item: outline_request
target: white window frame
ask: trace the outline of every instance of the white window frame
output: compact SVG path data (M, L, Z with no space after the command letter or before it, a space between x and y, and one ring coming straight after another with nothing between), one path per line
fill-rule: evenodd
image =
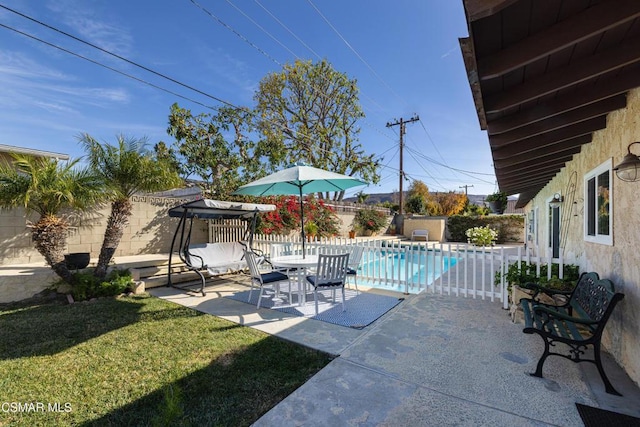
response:
M613 246L613 211L614 207L613 182L612 159L610 158L587 173L584 177L583 183L584 187L584 241ZM598 187L598 177L606 171L609 175L609 234L607 235L598 233L598 228L597 224L598 216L597 212L598 208L597 203L597 191L594 193L595 200L593 204L593 212L589 212L589 194L588 184L590 180L595 179L596 191ZM595 235L588 234L589 215L593 215L595 222Z

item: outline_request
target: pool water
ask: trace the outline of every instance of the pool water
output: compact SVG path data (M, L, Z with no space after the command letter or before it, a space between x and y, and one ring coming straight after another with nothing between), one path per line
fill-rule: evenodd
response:
M368 287L404 292L408 290L409 293L416 294L421 292L430 285L457 262L457 258L444 256L439 252L422 250L408 253L388 252L383 252L377 256L369 253L365 253L358 278L358 283Z

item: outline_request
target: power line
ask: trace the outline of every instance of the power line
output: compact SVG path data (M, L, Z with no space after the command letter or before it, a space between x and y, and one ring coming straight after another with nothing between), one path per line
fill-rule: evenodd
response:
M218 109L187 97L144 80L106 65L94 60L51 43L29 34L16 29L7 25L0 23L0 27L2 27L15 32L19 34L37 41L54 48L77 57L114 72L165 92L177 97L184 99L209 109L216 110Z
M296 55L291 49L279 40L241 9L229 0L226 0L229 4L253 24L287 51L296 59L301 60L300 56ZM258 48L256 44L252 42L238 31L225 23L218 17L202 6L198 5L201 10L210 15L219 23L231 31L245 41L249 42L251 46L256 48L260 53L265 54L265 50ZM265 7L256 0L256 3L284 28L291 34L319 59L322 58L314 51L279 20ZM309 85L316 95L329 99L329 97L323 90L319 89L310 82ZM382 106L363 92L359 90L359 94L371 102L377 107L382 109ZM387 138L392 139L388 136L362 118L363 123L374 130ZM277 65L282 66L282 64L267 54L267 57L276 63ZM193 3L197 5L193 0L189 0ZM327 83L329 81L325 79ZM325 78L325 76L320 77Z
M189 85L183 83L173 78L130 60L112 52L102 48L85 40L79 38L22 13L0 4L0 7L38 24L75 40L116 58L170 81L207 97L234 108L240 108L229 102L200 90ZM3 25L6 28L10 29L44 43L62 50L66 52L90 61L94 63L118 72L123 73L77 54L54 45L10 27ZM203 105L198 103L196 104Z
M372 73L381 83L389 89L394 96L395 96L406 105L409 104L401 97L395 91L373 68L351 45L346 39L326 17L315 5L311 0L306 1L311 5L327 24L338 36L344 43L356 56Z

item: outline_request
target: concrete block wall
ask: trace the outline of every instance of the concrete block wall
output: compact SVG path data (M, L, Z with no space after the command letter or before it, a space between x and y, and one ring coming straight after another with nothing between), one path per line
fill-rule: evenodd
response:
M179 219L168 217L167 209L190 200L144 195L132 197L133 207L133 214L126 229L115 256L125 256L145 254L169 253L172 239ZM31 233L27 223L37 221L37 215L26 216L22 208L0 212L0 265L45 263L44 258L36 251L31 240ZM70 220L73 225L69 230L67 253L80 252L90 252L92 258L98 258L110 210L110 204L97 210L83 214ZM207 224L203 221L195 220L193 230L192 243L206 242L208 238Z

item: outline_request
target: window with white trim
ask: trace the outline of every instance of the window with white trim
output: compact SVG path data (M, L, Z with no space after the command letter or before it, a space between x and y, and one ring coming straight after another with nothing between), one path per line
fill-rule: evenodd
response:
M609 245L613 245L613 210L612 183L612 159L609 159L600 165L586 174L584 178L584 240L591 242Z

